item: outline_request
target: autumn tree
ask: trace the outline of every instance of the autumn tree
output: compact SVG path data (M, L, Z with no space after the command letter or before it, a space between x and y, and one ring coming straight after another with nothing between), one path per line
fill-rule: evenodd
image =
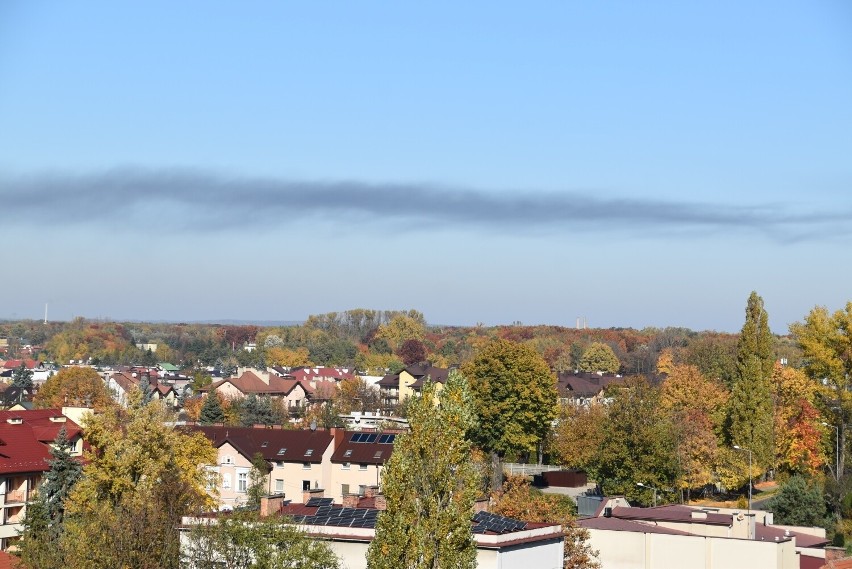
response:
M202 465L215 464L216 451L202 434L185 434L167 426L168 412L159 401L146 405L132 404L126 411L114 407L94 416L87 424L86 438L93 450L87 454L82 478L72 490L66 503L65 540L74 547L67 547L69 566L96 569L122 567L142 569L177 569L179 565L179 540L174 528L179 525L182 516L216 507L216 499L207 492L214 479Z
M422 341L415 339L409 339L404 341L396 353L406 365L411 365L425 361L427 353L426 348Z
M570 405L561 405L552 443L552 449L560 464L572 468L586 469L600 451L603 440L604 428L607 418L607 413L604 405L593 405L586 407Z
M44 408L71 406L90 407L99 412L103 411L110 407L114 406L114 401L108 389L99 374L93 368L73 367L62 369L45 381L34 398L35 407Z
M775 462L777 467L787 472L800 473L813 476L825 463L825 458L821 443L823 434L822 417L814 404L820 386L805 375L802 370L792 368L776 363L772 377L772 386L774 403L775 451Z
M805 374L813 380L825 383L826 387L820 403L827 417L833 417L828 422L837 427L840 437L837 479L842 478L844 474L847 442L847 431L852 420L852 349L852 300L846 304L844 309L830 313L826 307L815 307L806 317L804 321L792 324L789 329L798 342L803 352Z
M486 451L495 453L501 458L511 452L524 456L540 451L541 444L549 432L551 423L556 416L557 394L555 378L547 364L535 350L528 346L498 339L491 342L478 352L474 358L462 367L463 373L469 380L479 425L471 434L474 442Z
M338 390L334 397L334 404L341 413L350 413L354 411L370 411L379 409L381 406L381 399L378 389L369 384L362 377L356 377L352 379L346 379L340 382Z
M651 491L637 487L637 482L660 489L663 499L667 494L666 489L674 487L679 472L677 464L675 430L665 414L661 411L659 392L642 377L634 377L625 382L624 386L616 391L609 409L608 420L605 425L601 448L606 449L595 457L588 470L591 477L598 481L606 495L624 494L629 500L649 504L652 500Z
M612 348L607 344L600 342L594 342L584 351L579 363L579 370L585 372L614 374L618 372L621 365Z
M313 366L308 348L303 346L294 348L290 348L283 346L274 346L265 348L265 353L266 365L271 366L296 367L299 366Z
M507 517L528 522L560 524L565 534L563 568L568 569L595 569L600 566L596 558L597 554L588 544L589 536L588 531L578 526L575 519L576 509L573 501L568 497L555 494L545 494L539 490L530 487L529 481L524 476L510 476L505 481L503 487L492 495L493 513Z
M367 561L369 569L472 569L476 564L476 546L471 531L472 507L478 493L478 472L471 459L471 444L464 435L475 427L475 416L464 376L453 370L439 396L439 406L432 405L436 387L427 380L420 397L413 398L409 410L410 432L397 436L394 450L383 471L382 487L387 501L387 509L378 515L375 537L368 548Z
M764 471L772 465L774 453L773 434L773 415L770 382L774 361L772 354L772 338L768 323L768 316L763 306L763 300L753 291L747 302L745 323L742 329L737 347L737 373L734 379L729 406L729 439L731 444L751 451L754 463L760 465Z
M415 312L411 314L399 314L395 316L388 322L380 326L376 334L376 338L380 338L386 340L392 350L396 351L408 340L417 340L421 341L425 338L426 328L425 321L422 314Z

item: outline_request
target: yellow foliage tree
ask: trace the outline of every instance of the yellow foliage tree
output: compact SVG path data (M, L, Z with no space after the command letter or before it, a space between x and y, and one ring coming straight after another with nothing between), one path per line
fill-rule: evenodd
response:
M603 405L592 405L588 407L577 407L573 405L561 405L552 445L562 465L573 468L585 468L600 450L604 435L604 425L607 420L606 410Z
M34 404L37 408L45 408L69 406L89 407L99 412L107 409L115 404L113 399L103 380L95 370L91 368L76 367L64 368L47 380L33 398Z
M821 447L822 429L822 418L814 405L820 386L813 380L807 377L803 371L781 365L776 362L771 380L775 405L774 410L775 450L777 466L789 472L801 472L814 475L825 462L825 457Z
M215 464L217 452L203 435L181 433L167 425L168 411L157 401L142 405L139 391L135 391L129 410L112 408L94 416L87 425L86 439L93 448L87 455L83 478L76 484L65 505L69 515L64 538L71 544L69 566L102 569L118 567L151 568L177 568L179 564L179 539L174 529L183 515L212 509L217 502L208 490L216 483L204 465Z
M292 367L303 366L313 366L314 364L310 359L308 347L300 347L293 349L280 346L274 346L266 349L265 355L267 365L274 366Z

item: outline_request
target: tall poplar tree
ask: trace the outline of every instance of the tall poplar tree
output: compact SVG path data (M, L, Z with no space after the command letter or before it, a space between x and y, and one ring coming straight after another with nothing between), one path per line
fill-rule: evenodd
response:
M752 451L753 467L760 467L761 470L769 468L772 464L774 454L773 433L773 410L770 379L773 371L772 338L768 323L768 316L763 304L763 299L753 291L748 300L746 310L746 319L739 338L737 348L737 369L729 402L729 438L731 444Z
M475 421L464 377L453 370L439 396L439 406L434 405L435 386L428 381L423 387L422 396L413 398L409 407L410 432L397 436L394 450L383 472L382 488L387 500L387 509L378 516L375 538L368 548L367 559L369 569L473 569L476 564L476 546L471 533L472 507L478 493L478 474L471 457L471 444L465 437L465 433L474 426Z

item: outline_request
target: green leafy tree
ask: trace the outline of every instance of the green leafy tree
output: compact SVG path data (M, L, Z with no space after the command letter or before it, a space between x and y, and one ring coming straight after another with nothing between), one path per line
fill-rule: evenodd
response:
M201 408L199 419L199 423L206 424L223 423L225 420L225 414L218 396L215 392L210 392L205 398L204 403Z
M20 389L31 391L33 388L33 372L27 368L26 364L22 362L13 372L12 379L13 377L12 385Z
M203 519L188 532L187 544L183 554L183 566L195 569L338 569L341 563L326 544L307 536L295 526L276 517L259 518L252 512L239 512L229 516L221 516L213 520Z
M494 340L488 344L469 362L463 366L463 372L469 381L479 425L476 430L470 433L475 443L488 452L496 453L501 458L510 452L525 455L536 452L550 432L550 426L557 413L557 394L555 377L544 360L532 347L503 340Z
M782 486L779 494L769 501L767 508L774 513L775 523L787 525L828 527L829 519L821 485L800 475L794 475Z
M471 458L472 446L464 434L474 428L475 420L465 379L456 371L452 371L439 396L439 406L434 406L435 386L429 382L424 385L421 397L413 398L409 410L410 432L397 437L394 450L383 472L382 487L387 500L387 509L378 516L375 538L368 548L367 559L369 569L472 569L476 563L476 546L471 533L472 506L478 493L478 472Z
M595 373L601 372L610 374L614 374L618 372L621 366L620 362L612 349L609 345L599 342L594 342L584 351L579 363L579 367L580 371Z
M638 487L637 482L658 489L658 498L664 500L670 495L667 490L674 487L679 471L677 464L675 430L661 408L659 392L642 377L627 379L623 388L614 393L600 446L603 451L597 454L590 462L588 470L591 477L598 481L606 495L624 494L631 501L636 500L645 504L652 504L652 491L647 488Z
M737 354L737 370L729 402L729 437L731 444L751 450L755 464L767 470L772 464L774 456L773 427L774 421L770 379L773 371L772 338L768 323L768 317L763 305L763 300L753 291L748 300L746 311L746 320L739 339Z

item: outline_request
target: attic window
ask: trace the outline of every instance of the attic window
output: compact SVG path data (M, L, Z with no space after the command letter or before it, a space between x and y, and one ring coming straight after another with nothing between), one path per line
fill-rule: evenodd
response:
M261 445L262 448L268 447L268 441L264 441Z
M345 457L350 457L352 455L352 451L353 450L349 449L345 451L344 456Z
M383 451L380 450L375 453L374 458L377 459L381 458Z
M22 424L24 420L20 417L11 417L6 420L10 424Z
M286 452L286 447L281 447L277 453L277 455L284 455Z
M307 449L305 452L304 456L309 457L313 454L313 449Z

